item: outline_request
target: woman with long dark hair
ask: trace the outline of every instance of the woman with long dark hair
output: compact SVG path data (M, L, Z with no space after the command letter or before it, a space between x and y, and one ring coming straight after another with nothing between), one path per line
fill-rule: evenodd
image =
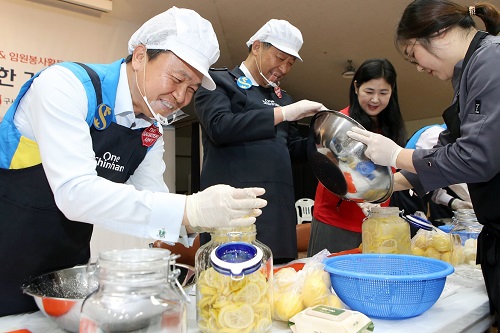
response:
M349 95L350 105L341 111L360 123L364 128L381 134L404 146L406 139L406 130L400 110L397 93L396 72L392 64L386 59L369 59L364 62L356 72L351 82ZM310 240L308 250L308 256L311 256L326 248L331 252L337 252L358 247L361 242L361 224L366 215L369 204L359 204L349 201L344 201L338 196L332 193L319 183L316 192ZM386 200L381 206L388 206L390 200Z

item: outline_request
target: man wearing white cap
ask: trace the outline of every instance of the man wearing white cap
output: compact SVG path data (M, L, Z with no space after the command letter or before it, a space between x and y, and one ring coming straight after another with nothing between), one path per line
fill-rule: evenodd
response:
M18 97L6 114L0 126L0 230L3 236L0 245L0 293L5 301L0 302L0 317L37 309L32 296L23 295L21 285L29 278L51 271L86 263L90 256L89 244L94 224L129 235L172 242L193 243L185 228L203 230L207 228L252 224L267 201L256 197L265 193L261 188L236 189L227 185L218 185L189 196L170 194L164 180L162 125L172 123L180 113L179 109L188 104L199 87L214 89L215 85L207 71L219 57L218 43L211 24L193 11L174 7L146 22L131 38L128 45L129 56L107 65L62 63L50 67L37 74L22 87Z
M289 261L297 256L295 203L291 164L291 158L306 159L306 140L299 136L297 129L292 122L314 114L325 107L320 103L304 100L294 103L289 95L280 88L280 82L289 72L297 59L302 61L299 51L303 43L301 32L287 21L271 19L248 40L249 53L245 61L232 70L223 69L209 71L217 86L215 90L200 89L195 96L195 111L203 129L203 162L200 182L202 189L218 183L224 183L233 186L256 186L265 188L268 205L256 222L258 239L270 247L276 263ZM202 234L200 239L203 244L210 236Z

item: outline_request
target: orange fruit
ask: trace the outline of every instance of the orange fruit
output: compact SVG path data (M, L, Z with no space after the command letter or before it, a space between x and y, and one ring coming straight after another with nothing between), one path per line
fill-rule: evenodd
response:
M72 307L76 304L76 301L47 298L42 298L42 301L43 307L45 311L48 315L55 316L60 316L65 314L70 311Z
M9 333L33 333L30 330L26 329L19 329L21 330L17 330L6 332Z

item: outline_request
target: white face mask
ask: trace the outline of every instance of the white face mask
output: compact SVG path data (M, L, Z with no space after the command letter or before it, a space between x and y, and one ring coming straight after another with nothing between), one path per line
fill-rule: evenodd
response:
M149 110L153 116L152 120L156 120L160 124L164 126L170 125L176 121L184 118L188 116L187 114L182 111L183 110L178 109L170 113L166 117L158 113L154 112L146 96L146 90L143 95L138 84L137 75L137 70L135 73L136 79L136 83L138 90ZM145 65L144 67L144 90L145 88Z
M267 79L262 72L258 63L256 59L257 58L254 58L255 60L258 71L262 78L266 81L269 86L274 88L279 86L279 81L278 84L277 84Z
M146 97L142 95L142 92L141 95L149 110L153 116L155 118L151 118L157 121L160 125L166 126L170 125L176 121L184 118L188 116L187 114L182 111L183 110L178 109L170 113L166 116L164 116L158 113L154 112L151 106Z

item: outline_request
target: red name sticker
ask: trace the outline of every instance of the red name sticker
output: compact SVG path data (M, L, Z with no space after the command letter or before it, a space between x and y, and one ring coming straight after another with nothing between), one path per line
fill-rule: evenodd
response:
M156 125L152 124L152 125L145 129L144 130L141 137L143 146L150 147L153 145L162 134L160 133L159 129Z
M281 99L282 98L282 94L281 89L279 86L276 86L274 89L274 91L277 97Z

